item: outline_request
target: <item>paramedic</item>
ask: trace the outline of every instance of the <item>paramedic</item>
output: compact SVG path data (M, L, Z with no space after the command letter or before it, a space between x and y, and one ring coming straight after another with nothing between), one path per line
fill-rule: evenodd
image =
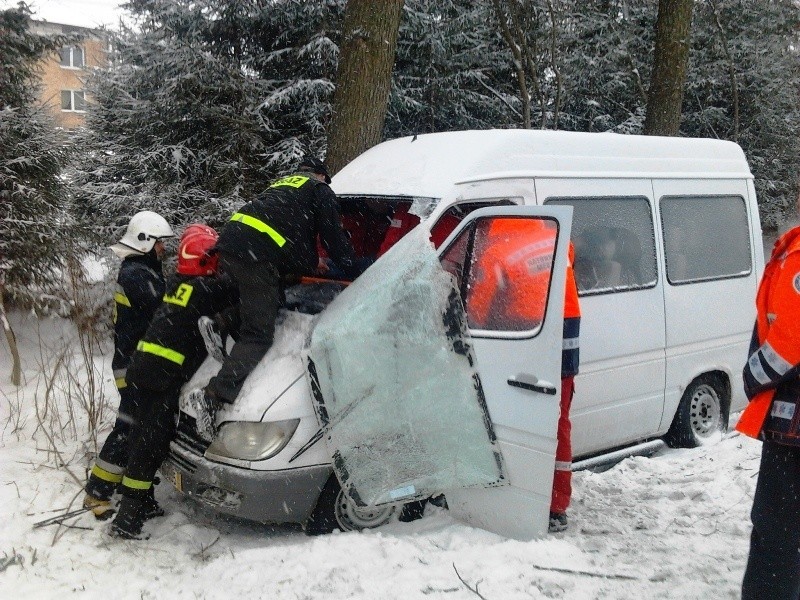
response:
M763 441L761 460L751 513L752 529L749 555L742 588L742 599L796 600L800 595L800 453L800 423L798 419L800 399L800 323L797 318L800 308L800 226L784 234L776 243L770 259L765 268L756 299L757 317L748 360L743 372L745 391L750 401L736 427L740 432Z

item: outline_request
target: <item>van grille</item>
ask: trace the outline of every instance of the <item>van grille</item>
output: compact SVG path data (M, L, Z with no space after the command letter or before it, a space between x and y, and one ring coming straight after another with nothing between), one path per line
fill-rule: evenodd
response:
M186 460L181 456L170 450L168 457L168 462L172 463L176 467L180 470L190 474L195 472L197 468L194 464Z
M180 414L175 441L180 447L198 456L202 457L211 443L199 437L196 427L196 420L188 414L181 412Z

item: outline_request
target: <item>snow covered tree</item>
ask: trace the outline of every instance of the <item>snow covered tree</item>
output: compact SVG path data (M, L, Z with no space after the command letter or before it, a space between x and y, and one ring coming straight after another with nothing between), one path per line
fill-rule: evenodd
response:
M695 11L693 45L684 103L682 134L729 139L742 145L753 172L763 225L773 229L795 213L798 181L798 158L800 154L800 56L798 52L798 33L800 29L800 10L794 0L773 0L755 3L744 0L707 0L697 4Z
M488 2L472 0L406 0L403 19L400 27L393 81L384 135L389 138L420 133L464 129L481 129L519 125L519 100L512 82L512 72L505 55L503 40L492 25L491 6Z
M93 96L81 145L92 150L76 170L84 216L109 239L138 209L156 210L177 226L197 219L219 225L237 205L251 198L273 177L295 163L304 152L324 150L324 126L329 113L336 46L328 37L330 15L335 15L338 4L301 3L294 0L278 0L267 3L260 0L134 0L128 4L138 30L125 30L116 44L118 55L112 67L97 73L90 85Z
M33 306L58 278L58 267L62 265L69 251L68 245L72 224L69 212L69 197L60 173L68 158L68 146L45 111L37 102L38 68L42 58L56 51L69 40L63 36L52 37L37 35L30 31L30 12L23 3L19 8L0 11L0 54L4 58L0 72L0 296Z

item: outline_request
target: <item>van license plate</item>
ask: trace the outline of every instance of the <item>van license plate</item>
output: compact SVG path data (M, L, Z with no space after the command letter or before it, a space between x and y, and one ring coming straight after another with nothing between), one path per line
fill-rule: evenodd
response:
M182 485L182 473L170 464L166 462L162 464L161 469L160 469L166 480L170 482L179 492L183 492Z

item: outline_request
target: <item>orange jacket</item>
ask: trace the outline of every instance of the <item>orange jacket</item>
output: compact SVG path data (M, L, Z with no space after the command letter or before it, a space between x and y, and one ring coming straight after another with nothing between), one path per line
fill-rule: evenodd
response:
M522 331L532 329L539 325L544 317L557 231L541 220L511 218L493 218L487 232L477 237L475 252L477 274L470 286L467 304L471 325L482 328ZM573 268L574 250L570 244L565 293L562 365L562 377L573 376L578 373L579 353L580 308Z
M782 236L775 244L771 257L765 268L756 298L757 316L751 353L743 372L745 390L751 400L736 426L737 430L752 437L759 437L774 397L781 384L796 377L796 366L800 364L800 269L800 227L796 227Z
M470 321L479 328L521 331L533 329L543 321L546 305L552 260L556 239L556 230L547 228L540 220L512 218L496 218L481 226L485 232L476 239L475 251L477 271L469 290L468 304Z

